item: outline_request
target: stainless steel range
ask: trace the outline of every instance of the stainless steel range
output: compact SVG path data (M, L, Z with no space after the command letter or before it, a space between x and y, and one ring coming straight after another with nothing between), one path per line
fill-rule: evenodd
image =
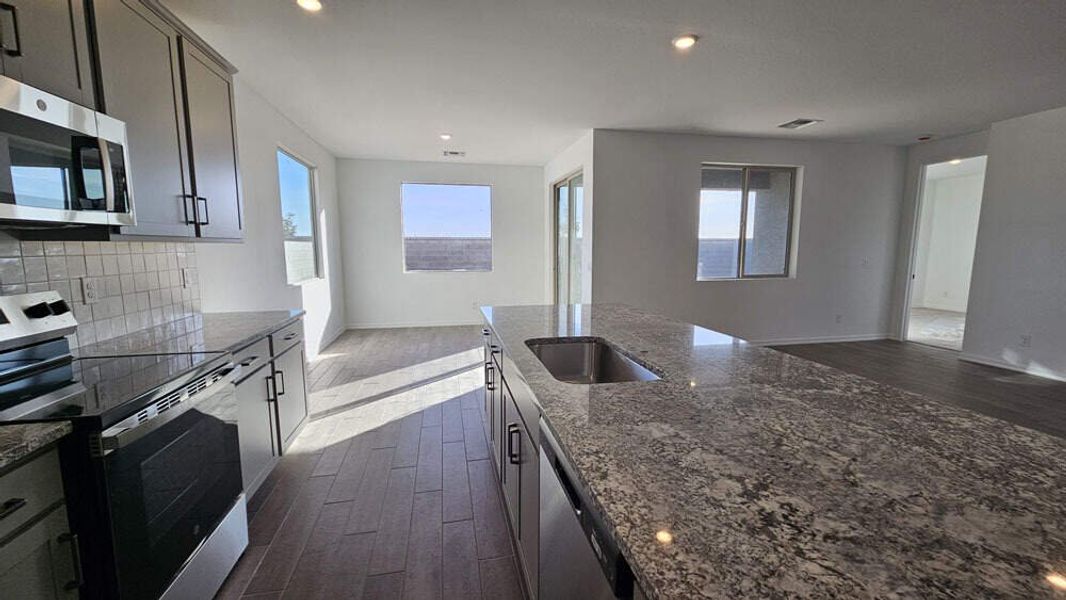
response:
M247 545L247 518L240 467L233 382L241 371L228 353L198 352L83 358L73 358L66 336L77 327L70 309L56 291L14 296L0 297L0 423L69 420L75 431L60 442L60 455L72 531L76 534L82 573L80 596L93 599L212 598Z

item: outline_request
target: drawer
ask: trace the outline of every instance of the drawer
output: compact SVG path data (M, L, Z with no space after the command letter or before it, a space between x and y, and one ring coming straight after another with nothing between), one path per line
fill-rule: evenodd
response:
M271 358L270 345L269 337L265 337L233 353L234 361L241 365L242 371L240 379L244 378L269 362Z
M280 354L286 349L302 341L304 334L303 320L301 319L275 332L270 335L272 355L276 356Z
M53 449L44 454L0 477L0 514L7 514L0 518L0 540L57 502L62 501L64 497L57 450Z

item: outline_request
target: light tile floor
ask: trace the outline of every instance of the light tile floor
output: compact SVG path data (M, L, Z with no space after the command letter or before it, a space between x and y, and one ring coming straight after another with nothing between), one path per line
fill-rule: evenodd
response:
M907 340L915 342L953 350L961 350L965 327L965 313L925 308L912 308L908 327Z

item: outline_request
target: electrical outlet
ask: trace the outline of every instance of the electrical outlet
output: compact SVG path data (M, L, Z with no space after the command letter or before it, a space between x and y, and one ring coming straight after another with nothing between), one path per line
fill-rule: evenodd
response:
M102 295L101 290L101 281L97 278L81 277L82 289L82 295L86 304L94 303L100 300Z
M197 278L196 271L191 268L184 268L181 270L182 284L182 288L187 288L191 287L197 283Z
M1024 334L1020 336L1019 347L1024 348L1030 348L1031 346L1032 336L1028 334Z

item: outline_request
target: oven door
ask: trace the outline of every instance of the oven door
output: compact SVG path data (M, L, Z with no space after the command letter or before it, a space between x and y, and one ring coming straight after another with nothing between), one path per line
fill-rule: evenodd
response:
M200 388L185 399L173 404L174 396L169 396L103 433L105 474L117 576L119 598L158 598L205 540L228 514L242 492L237 426L237 408L233 380L240 368L230 364L184 387L183 393Z
M0 219L27 221L107 225L129 225L134 223L127 168L128 161L125 138L125 126L122 122L0 75Z

